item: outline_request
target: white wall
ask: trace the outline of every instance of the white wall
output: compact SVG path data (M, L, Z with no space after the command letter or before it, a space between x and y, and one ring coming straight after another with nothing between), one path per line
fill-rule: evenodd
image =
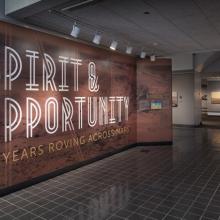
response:
M171 57L172 59L172 69L173 71L177 71L192 70L194 68L193 65L193 55L191 54L176 54Z
M195 125L195 121L194 106L195 102L194 91L194 74L192 73L183 73L181 74L173 74L172 89L172 91L176 91L178 94L178 107L173 107L173 124L190 125Z

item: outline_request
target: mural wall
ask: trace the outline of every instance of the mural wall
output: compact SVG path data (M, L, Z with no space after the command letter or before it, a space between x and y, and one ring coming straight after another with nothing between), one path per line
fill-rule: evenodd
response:
M154 63L148 60L143 61L141 60L137 62L137 142L171 142L172 140L172 88L171 59L157 59Z
M135 59L74 42L1 22L0 35L0 67L1 73L0 126L1 132L0 143L0 188L11 186L51 172L98 156L136 142L136 66Z
M171 61L163 60L152 63L148 61L137 61L133 58L65 39L2 22L0 22L0 69L1 77L0 96L0 190L13 186L70 166L75 165L139 142L172 141L171 122Z

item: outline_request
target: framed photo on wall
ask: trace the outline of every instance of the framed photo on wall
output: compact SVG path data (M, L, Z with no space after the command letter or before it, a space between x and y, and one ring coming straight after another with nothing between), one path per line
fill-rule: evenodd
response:
M220 92L211 92L211 104L220 104Z

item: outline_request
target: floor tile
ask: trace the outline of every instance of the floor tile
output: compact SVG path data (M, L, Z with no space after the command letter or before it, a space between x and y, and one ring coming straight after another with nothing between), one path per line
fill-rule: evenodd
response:
M0 220L14 219L13 217L24 219L66 219L97 220L122 219L177 220L182 218L186 220L194 219L209 220L219 220L220 214L220 140L220 130L216 129L198 128L181 128L175 127L174 134L173 146L143 146L134 148L64 174L22 190L0 198Z

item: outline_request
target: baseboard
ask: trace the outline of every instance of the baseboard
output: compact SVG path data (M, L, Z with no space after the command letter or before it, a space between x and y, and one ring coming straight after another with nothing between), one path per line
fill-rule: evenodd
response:
M201 127L211 129L219 129L220 127L220 125L207 125L201 124Z
M202 126L200 125L194 125L180 124L173 124L173 127L178 127L176 128L180 127L193 128L197 128Z
M136 146L154 146L167 145L171 145L174 143L171 141L162 141L160 142L140 142L136 143Z
M48 174L43 175L21 183L2 189L0 189L0 197L4 196L17 191L28 187L41 182L65 173L89 164L113 155L124 151L134 147L141 146L153 146L166 145L170 145L172 144L171 140L170 142L166 141L167 142L144 142L134 143L120 148L115 150L96 157L82 162L77 163L79 164L69 166L52 172Z

